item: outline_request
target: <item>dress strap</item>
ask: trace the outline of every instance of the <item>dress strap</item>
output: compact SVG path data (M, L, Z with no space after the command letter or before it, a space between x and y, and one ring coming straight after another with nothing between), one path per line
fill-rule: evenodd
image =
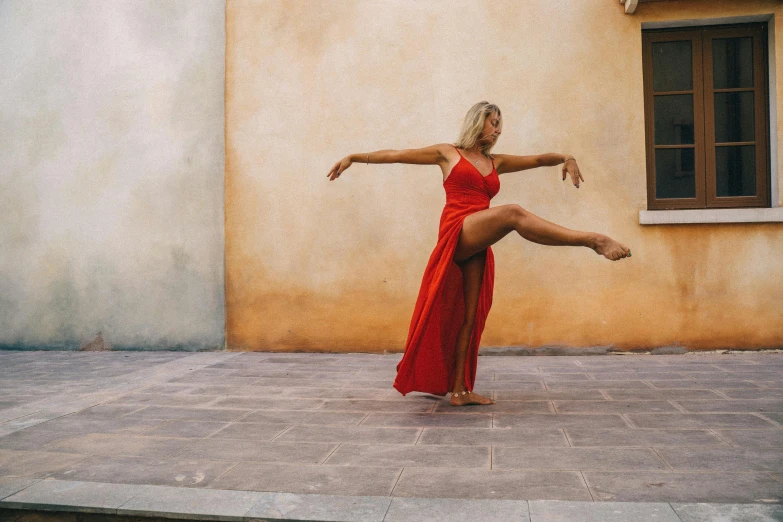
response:
M491 154L490 153L489 157L491 161L493 169L493 172L495 169L494 158L493 158ZM458 153L460 156L464 158L464 156L455 145L452 144L452 145ZM466 160L467 162L467 158L465 158Z

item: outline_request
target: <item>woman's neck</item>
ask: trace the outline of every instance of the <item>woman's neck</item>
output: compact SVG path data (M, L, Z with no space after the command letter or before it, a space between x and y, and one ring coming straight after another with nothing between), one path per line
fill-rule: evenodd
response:
M488 156L480 146L476 145L472 147L464 149L467 152L478 155L487 156Z

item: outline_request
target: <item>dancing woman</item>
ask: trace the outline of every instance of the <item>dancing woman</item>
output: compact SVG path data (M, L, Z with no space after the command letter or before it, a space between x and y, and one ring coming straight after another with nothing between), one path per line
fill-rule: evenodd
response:
M571 230L545 220L514 204L489 208L489 201L500 189L499 174L562 164L562 179L568 175L576 189L583 179L574 157L553 153L525 156L490 153L502 131L502 114L497 106L484 101L473 105L466 116L456 145L442 143L419 149L387 150L349 155L337 162L327 174L330 181L338 179L353 162L378 163L436 164L442 169L446 203L440 221L438 241L426 267L413 315L403 357L398 366L394 387L404 395L414 390L443 396L451 391L451 405L494 404L493 400L473 392L480 339L492 301L494 278L494 259L491 246L512 231L535 243L558 246L585 246L613 261L631 256L630 249L602 234Z

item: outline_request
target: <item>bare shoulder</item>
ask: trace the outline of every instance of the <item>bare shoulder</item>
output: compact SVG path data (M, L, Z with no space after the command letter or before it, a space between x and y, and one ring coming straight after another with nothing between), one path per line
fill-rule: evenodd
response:
M443 165L458 161L458 153L453 145L449 143L439 143L419 149L408 151L417 157L418 161L417 162Z
M489 155L491 157L495 167L497 171L503 163L507 155L503 154L493 153Z
M456 148L452 143L441 143L433 146L438 148L437 149L444 161L448 163L451 163L459 160L459 153Z

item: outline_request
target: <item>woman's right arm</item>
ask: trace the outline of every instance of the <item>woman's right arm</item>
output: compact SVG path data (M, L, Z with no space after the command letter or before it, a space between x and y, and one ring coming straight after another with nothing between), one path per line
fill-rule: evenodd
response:
M339 175L353 163L394 163L417 164L440 164L448 161L445 155L447 150L453 146L446 144L437 144L431 146L415 149L391 150L393 149L375 151L368 153L362 153L350 154L336 163L332 168L327 176L332 180L336 179Z

